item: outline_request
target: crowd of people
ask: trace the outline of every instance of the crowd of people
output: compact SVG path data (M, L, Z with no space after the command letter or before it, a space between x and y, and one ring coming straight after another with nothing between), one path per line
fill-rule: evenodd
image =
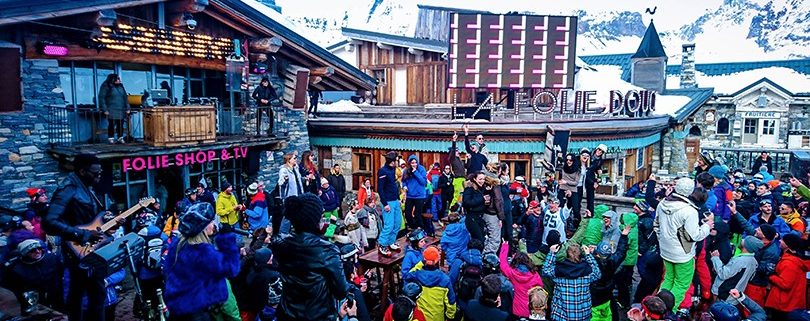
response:
M151 202L129 218L105 214L115 225L110 231L82 228L104 210L93 188L103 175L100 161L92 155L77 155L73 171L50 198L41 187L27 190L30 202L24 214L0 216L0 257L3 261L2 284L16 295L24 313L32 313L40 304L68 314L71 320L114 320L120 285L130 275L139 287L133 312L139 319L197 320L356 320L433 321L456 320L810 320L807 301L809 189L805 178L783 174L776 180L768 153L759 156L755 174L725 167L722 160L701 154L691 176L666 178L653 176L630 189L626 195L634 198L632 211L618 213L595 199L594 192L606 146L564 156L560 168L529 185L524 177L511 177L508 165L492 162L482 134L472 139L465 125L463 150L457 147L459 137L455 133L445 161L424 166L416 155L384 154L384 164L376 173L376 190L371 177L364 178L356 194L349 192L339 163L323 178L312 151L285 154L275 187L268 189L258 180L239 192L226 180L214 192L204 183L187 190L172 212L163 214L160 202ZM144 239L145 248L134 269L103 270L88 267L73 247L121 237L134 232ZM359 268L358 256L374 252L381 257L401 256L398 296L379 303L380 275ZM387 307L385 314L377 316L375 306Z

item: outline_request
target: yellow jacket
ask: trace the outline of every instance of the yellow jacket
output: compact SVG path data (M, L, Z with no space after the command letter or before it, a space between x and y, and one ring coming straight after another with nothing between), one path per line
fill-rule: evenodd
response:
M218 198L216 204L216 213L220 218L220 222L223 224L227 224L232 225L238 223L238 216L237 211L233 209L238 205L238 201L233 194L229 195L223 192L218 194Z

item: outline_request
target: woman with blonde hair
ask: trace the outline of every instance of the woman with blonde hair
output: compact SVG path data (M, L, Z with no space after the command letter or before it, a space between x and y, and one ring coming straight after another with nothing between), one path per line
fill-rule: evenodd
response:
M207 321L216 319L226 314L232 317L228 302L234 298L227 280L237 275L240 267L239 252L235 234L226 232L230 227L224 225L218 236L214 210L210 204L202 202L192 205L180 218L179 231L182 237L169 247L164 266L166 285L165 302L171 314L171 320ZM239 319L238 308L234 318Z
M545 289L541 286L537 286L530 289L528 293L529 301L529 308L530 314L527 320L533 321L546 320L546 314L547 306L548 294Z

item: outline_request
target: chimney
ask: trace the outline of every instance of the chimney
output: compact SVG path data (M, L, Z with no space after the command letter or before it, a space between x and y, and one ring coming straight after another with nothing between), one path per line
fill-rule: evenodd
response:
M680 88L696 88L697 86L695 75L695 59L694 54L695 48L695 44L683 44L682 47L681 74L680 72Z

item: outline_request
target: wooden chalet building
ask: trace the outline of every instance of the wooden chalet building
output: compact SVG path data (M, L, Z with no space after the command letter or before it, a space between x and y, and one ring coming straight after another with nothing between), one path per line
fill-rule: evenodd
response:
M344 29L344 33L349 39L341 45L331 47L331 51L370 74L375 74L381 86L377 93L377 106L362 107L363 114L345 113L328 115L309 121L310 143L318 150L321 166L328 167L338 162L351 171L354 189L367 177L376 187L376 171L384 164L383 155L390 150L397 151L405 157L415 153L427 169L434 163L446 164L452 133L463 134L462 125L469 124L471 135L483 134L491 161L509 164L511 177L522 176L532 179L532 185L546 173L541 163L547 152L548 127L570 132L567 152L578 154L581 148L593 149L600 144L608 145L608 153L602 168L598 193L619 195L633 184L646 179L652 173L665 168L673 175L686 170L670 164L686 164L685 144L682 126L673 128L710 98L713 90L709 88L666 89L664 68L666 59L665 51L652 23L632 58L625 56L627 68L616 73L615 65L597 60L577 62L574 90L595 90L597 96L606 96L610 90L648 90L657 92L656 111L648 115L637 117L603 115L537 114L530 108L522 108L518 114L512 109L496 108L488 120L460 120L451 118L453 98L445 83L425 89L444 95L444 101L420 106L411 97L411 92L419 92L426 84L412 81L411 70L425 70L419 66L446 64L446 60L434 61L435 54L428 55L420 62L410 53L418 43L438 44L447 42L449 13L464 10L421 5L414 38L385 35L370 32ZM404 80L407 85L405 100L396 100L396 94ZM471 98L462 102L469 106L476 94L472 91L455 97ZM393 87L393 94L382 92L384 86ZM530 98L535 91L524 90ZM437 72L446 73L446 69L436 68ZM462 139L457 147L464 149ZM405 70L398 78L397 70ZM398 102L411 106L397 106ZM572 90L568 97L576 95Z
M144 195L153 195L165 203L163 209L170 210L186 188L207 180L210 188L218 192L222 178L240 189L255 180L264 181L268 188L274 187L283 152L309 149L304 111L308 90L371 92L375 86L374 79L288 28L278 12L253 0L96 0L74 1L49 0L35 1L12 0L0 2L0 77L0 169L0 200L8 207L21 208L28 200L24 192L28 187L42 187L52 192L67 168L60 167L82 153L96 154L104 163L104 178L98 188L109 208L114 210L127 208ZM108 120L98 106L99 85L112 73L118 74L129 96L131 113L125 123L126 143L110 144L107 135ZM255 102L249 98L261 78L268 76L284 103L273 107L275 115L275 135L257 135ZM163 107L144 107L144 92L153 94L151 101L164 100Z

